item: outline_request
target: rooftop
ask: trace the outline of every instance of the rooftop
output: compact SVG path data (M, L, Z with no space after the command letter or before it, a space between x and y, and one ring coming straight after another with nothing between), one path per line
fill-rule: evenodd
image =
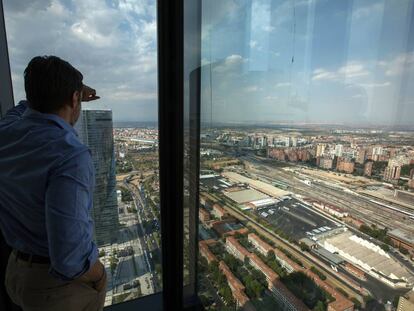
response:
M233 181L241 183L245 183L249 185L253 188L268 195L275 197L280 197L285 196L290 194L289 192L282 190L267 183L249 178L233 172L223 172L222 175Z
M346 259L368 271L374 270L379 272L391 279L395 280L400 279L404 280L410 283L414 283L414 276L400 263L394 259L387 253L378 246L353 234L348 231L326 239L323 242L325 248L329 251L334 252L338 252L340 256L345 257Z
M246 288L245 287L236 276L232 273L230 269L224 261L220 261L219 266L223 273L226 277L232 288L237 290L242 291Z
M400 229L395 229L388 232L388 235L395 237L409 243L410 244L414 244L414 235Z
M343 262L344 262L344 259L337 255L330 252L324 248L322 247L315 249L312 251L316 253L330 262L334 264L338 265Z
M258 237L255 233L251 233L247 235L249 240L254 240L256 243L257 244L267 252L273 250L273 247L268 244Z
M261 200L270 198L269 197L269 196L258 191L253 189L243 189L245 190L233 191L230 192L226 191L223 193L229 198L239 204L255 201Z
M230 236L226 238L226 244L229 244L235 247L239 252L245 256L249 256L250 252L247 251L234 237Z
M261 270L269 280L273 282L275 280L279 278L279 276L269 267L254 253L250 253L249 255L249 259L255 263Z

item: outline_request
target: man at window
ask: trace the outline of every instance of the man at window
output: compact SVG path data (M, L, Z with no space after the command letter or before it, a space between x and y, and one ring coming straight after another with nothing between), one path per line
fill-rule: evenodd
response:
M93 225L90 215L94 184L94 169L89 149L80 142L73 127L79 117L81 109L81 101L97 100L96 91L82 84L83 77L81 73L67 62L55 56L33 57L24 72L25 89L27 101L22 101L14 108L10 110L0 122L0 228L7 242L13 249L9 259L6 274L6 286L11 299L25 311L39 310L46 311L51 310L58 311L101 310L104 304L106 289L106 275L105 268L99 260L97 248L93 240Z

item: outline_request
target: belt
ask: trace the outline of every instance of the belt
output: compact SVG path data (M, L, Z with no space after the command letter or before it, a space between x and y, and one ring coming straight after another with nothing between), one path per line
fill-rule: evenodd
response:
M24 253L20 251L14 249L13 252L16 257L16 259L19 259L30 263L43 264L50 264L50 259L47 257L39 256L37 255Z

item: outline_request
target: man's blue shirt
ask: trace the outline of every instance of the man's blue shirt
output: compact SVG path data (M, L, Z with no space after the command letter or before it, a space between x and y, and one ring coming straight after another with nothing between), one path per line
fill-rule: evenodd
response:
M57 115L40 113L27 107L27 102L23 101L17 106L10 110L0 122L0 228L8 244L15 249L26 253L49 257L51 261L50 274L65 280L74 279L89 270L90 266L94 264L98 256L97 248L93 240L93 223L90 216L92 205L94 182L94 168L89 149L80 142L73 127Z

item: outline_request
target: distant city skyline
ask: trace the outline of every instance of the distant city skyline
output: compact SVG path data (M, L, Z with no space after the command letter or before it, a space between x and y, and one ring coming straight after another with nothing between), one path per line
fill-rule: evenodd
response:
M414 90L408 87L414 83L414 1L408 0L393 2L382 0L327 1L323 0L298 1L284 0L213 0L203 2L202 33L202 121L208 123L267 123L292 122L378 126L414 125ZM57 55L69 61L83 72L86 83L96 88L101 96L101 101L84 105L93 108L109 108L113 110L114 121L157 121L157 55L156 32L156 0L124 1L37 0L27 3L21 0L4 2L8 43L16 103L24 98L23 71L29 60L36 55Z

